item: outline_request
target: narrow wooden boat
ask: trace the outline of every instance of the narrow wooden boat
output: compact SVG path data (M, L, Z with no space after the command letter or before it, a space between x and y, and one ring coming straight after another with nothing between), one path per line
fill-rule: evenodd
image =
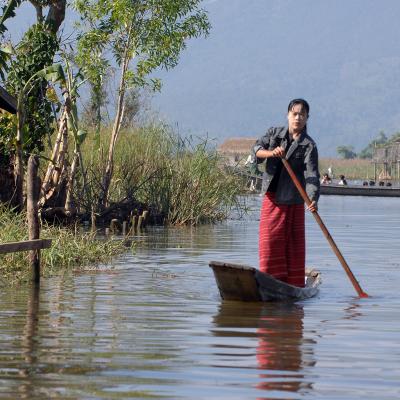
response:
M243 265L224 262L212 261L208 264L213 270L219 291L222 299L227 300L252 301L295 301L310 298L317 295L321 281L321 276L320 272L314 269L306 269L306 285L303 289L278 280L268 274L261 272L255 268Z
M400 188L398 187L369 186L353 185L349 185L345 186L332 184L322 184L320 189L321 195L338 195L361 196L365 196L388 197L400 197Z

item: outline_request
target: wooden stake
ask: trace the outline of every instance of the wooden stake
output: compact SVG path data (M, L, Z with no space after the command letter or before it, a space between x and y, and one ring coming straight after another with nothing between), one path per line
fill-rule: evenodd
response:
M149 212L148 210L144 210L142 214L143 218L143 226L147 224L148 216Z
M29 240L35 240L40 238L40 226L38 214L38 199L39 195L38 174L38 169L39 163L37 155L31 155L28 162L27 181L27 210L28 230ZM29 250L29 261L32 273L32 280L36 283L40 283L40 250Z
M112 234L114 234L118 231L118 227L119 223L118 219L112 219L110 223L110 230Z
M137 217L136 215L132 215L131 220L131 232L134 233L137 226Z
M92 232L95 232L96 230L96 215L93 209L92 208L91 215L91 228Z
M137 231L141 230L143 221L143 216L139 216L138 219L137 227Z
M122 228L122 232L123 236L126 236L127 234L127 228L128 224L127 221L123 221Z

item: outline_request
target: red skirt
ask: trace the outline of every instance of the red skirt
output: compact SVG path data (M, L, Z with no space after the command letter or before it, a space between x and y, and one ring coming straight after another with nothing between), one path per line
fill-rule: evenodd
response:
M261 212L259 236L259 254L260 270L271 275L280 280L299 287L304 287L305 279L305 217L304 204L289 205L275 204L275 194L267 192L264 197Z

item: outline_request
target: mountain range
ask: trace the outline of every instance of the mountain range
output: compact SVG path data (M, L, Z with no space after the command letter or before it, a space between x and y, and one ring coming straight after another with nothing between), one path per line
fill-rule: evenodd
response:
M209 37L192 40L182 55L179 65L173 69L155 74L163 80L163 90L153 98L153 106L161 116L177 126L182 133L215 138L218 143L229 137L257 137L262 135L268 127L285 125L287 105L292 98L303 97L310 102L309 134L316 140L321 156L335 156L337 146L353 146L358 153L382 131L388 136L400 130L400 23L400 2L396 0L338 0L332 1L304 0L209 0L203 3L209 14L212 27Z

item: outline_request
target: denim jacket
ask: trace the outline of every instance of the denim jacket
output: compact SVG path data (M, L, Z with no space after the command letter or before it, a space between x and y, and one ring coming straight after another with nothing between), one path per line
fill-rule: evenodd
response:
M306 129L304 129L298 140L293 141L288 149L288 127L274 127L267 130L265 135L258 139L253 148L253 157L261 149L272 150L279 146L286 148L286 158L290 164L300 182L305 189L311 201L318 201L320 192L320 177L318 167L318 154L316 144L307 133ZM304 202L287 171L283 166L279 179L275 199L278 204L300 204ZM263 191L266 192L278 168L278 164L283 162L278 157L265 158L257 158L257 163L266 165L263 174Z

